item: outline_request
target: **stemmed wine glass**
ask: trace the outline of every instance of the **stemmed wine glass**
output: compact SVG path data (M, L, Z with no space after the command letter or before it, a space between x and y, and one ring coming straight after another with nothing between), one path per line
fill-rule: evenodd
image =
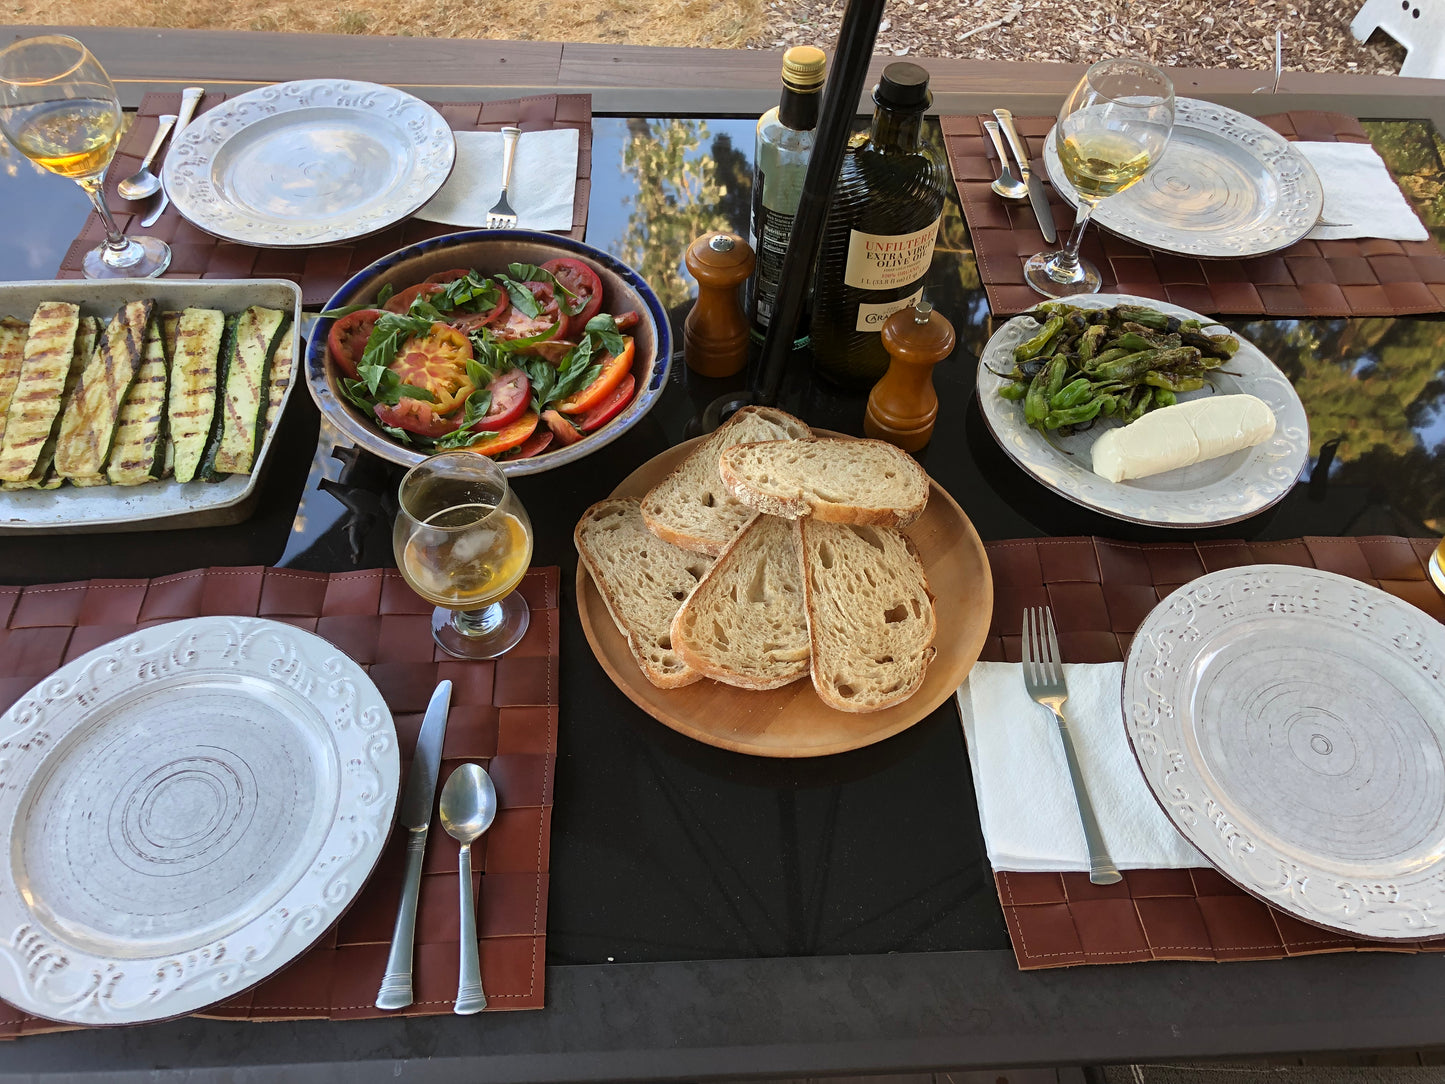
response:
M1025 279L1032 288L1048 297L1060 297L1099 291L1101 282L1099 270L1078 254L1086 225L1101 200L1136 184L1163 153L1174 124L1175 103L1172 84L1166 75L1154 67L1135 60L1115 59L1098 62L1090 67L1060 108L1055 136L1062 168L1078 196L1076 223L1063 250L1036 254L1025 265Z
M65 35L46 35L19 40L0 51L0 130L24 155L47 170L76 181L84 189L103 222L107 240L84 256L83 269L87 278L139 278L159 276L170 264L171 251L164 242L152 237L128 237L119 230L104 202L103 179L117 148L122 130L122 113L113 84L101 65L80 41Z
M398 489L399 511L393 527L393 549L400 573L417 593L437 606L432 619L433 638L448 653L461 658L488 659L499 657L521 640L530 622L527 601L512 593L529 567L533 544L531 522L500 467L491 459L472 451L462 450L435 454L409 470Z

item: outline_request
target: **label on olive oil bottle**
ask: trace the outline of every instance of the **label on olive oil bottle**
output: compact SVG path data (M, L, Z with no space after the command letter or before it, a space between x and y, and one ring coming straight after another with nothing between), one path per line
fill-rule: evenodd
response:
M913 306L922 299L924 289L920 288L907 297L893 301L879 304L859 304L855 330L876 332L881 330L888 317L899 310Z
M844 279L846 285L859 289L876 290L906 287L923 278L932 261L939 224L936 218L931 224L913 233L897 235L870 234L851 229Z

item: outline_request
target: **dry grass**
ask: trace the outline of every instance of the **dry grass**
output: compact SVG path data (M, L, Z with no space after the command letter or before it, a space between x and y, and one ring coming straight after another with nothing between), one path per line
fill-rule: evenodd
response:
M378 0L351 0L346 7L309 0L259 0L242 4L221 0L43 0L0 0L9 22L60 25L142 26L172 28L558 41L739 48L765 31L764 0L732 0L725 4L704 0L571 0L566 4L537 0L429 0L424 4L400 4Z

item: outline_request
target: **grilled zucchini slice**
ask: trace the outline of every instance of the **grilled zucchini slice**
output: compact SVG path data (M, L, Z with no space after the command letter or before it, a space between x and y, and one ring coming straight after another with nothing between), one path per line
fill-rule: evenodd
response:
M141 366L119 411L114 439L106 472L110 483L118 485L138 485L160 477L163 470L165 457L164 426L167 399L168 369L163 342L163 329L160 319L153 319L147 329Z
M69 372L80 322L80 311L77 305L60 302L43 302L37 308L30 322L18 385L9 405L3 439L0 443L0 481L24 482L29 480L59 414L66 379Z
M271 360L267 383L267 400L261 428L262 440L265 434L272 430L281 409L287 389L293 377L294 365L294 336L283 330Z
M245 474L251 471L262 434L261 421L270 359L286 321L286 314L278 310L253 305L242 313L237 326L235 350L227 372L225 395L219 408L222 415L222 434L212 467L217 474Z
M230 370L238 350L239 315L228 315L225 319L225 328L216 368L216 395L211 426L204 445L200 463L195 476L209 482L219 481L224 476L214 468L224 426L224 409L223 398Z
M169 390L167 415L173 455L175 477L178 482L189 482L194 478L200 465L215 413L218 366L227 320L220 310L190 308L184 311L179 322Z
M139 369L146 332L154 306L153 300L129 302L115 314L104 333L100 347L87 366L62 418L59 442L55 452L55 465L61 477L76 478L103 474L110 451L119 410Z
M0 318L0 441L3 441L9 407L19 383L29 326L26 322L10 317Z

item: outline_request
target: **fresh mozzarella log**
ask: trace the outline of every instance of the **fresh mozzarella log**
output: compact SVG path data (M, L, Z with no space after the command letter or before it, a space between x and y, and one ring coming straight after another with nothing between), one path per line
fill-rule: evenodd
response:
M1209 396L1152 411L1127 426L1110 430L1097 439L1092 448L1092 471L1113 482L1145 477L1186 466L1259 444L1273 435L1276 420L1268 405L1256 397L1245 394Z

